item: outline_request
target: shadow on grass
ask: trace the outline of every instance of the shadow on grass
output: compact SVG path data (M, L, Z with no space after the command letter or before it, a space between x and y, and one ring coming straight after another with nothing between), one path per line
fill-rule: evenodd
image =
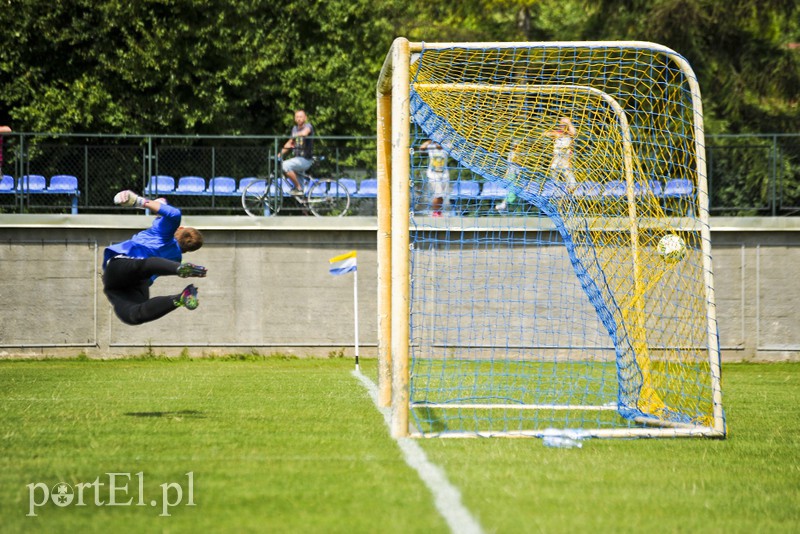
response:
M135 417L171 417L204 418L206 417L203 412L196 410L181 410L179 411L164 411L142 412L127 412L123 415Z

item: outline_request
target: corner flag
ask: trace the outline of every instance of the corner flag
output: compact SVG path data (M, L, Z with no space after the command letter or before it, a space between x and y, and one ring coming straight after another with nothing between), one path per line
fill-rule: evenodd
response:
M340 275L353 272L354 288L354 327L355 349L355 363L356 371L359 371L358 312L358 296L357 289L358 285L357 280L357 255L356 251L352 251L332 258L328 261L331 264L329 272L333 275Z
M353 251L340 255L330 259L331 266L329 272L333 275L342 275L357 270L357 262L356 251Z

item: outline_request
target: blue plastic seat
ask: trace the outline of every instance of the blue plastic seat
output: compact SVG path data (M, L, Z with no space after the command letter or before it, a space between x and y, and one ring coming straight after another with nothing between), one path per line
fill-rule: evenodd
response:
M357 185L355 179L342 178L337 182L346 189L348 193L353 197L357 190ZM336 191L330 191L338 196L345 196L337 190ZM334 188L337 184L333 183L329 187Z
M354 196L358 198L376 198L378 193L377 188L377 179L365 179L361 181L359 186L358 191Z
M184 176L179 179L175 193L181 194L201 194L205 192L206 186L205 179L197 176Z
M20 178L18 185L18 189L23 192L42 192L46 190L46 180L44 176L40 175L27 175Z
M66 194L71 195L71 214L78 214L78 199L80 192L78 189L78 178L72 175L53 175L50 180L50 184L46 191L47 193Z
M256 177L245 177L247 178L242 178L239 182L238 193L243 193L246 187L251 183L255 181L260 180Z
M293 184L287 179L280 179L281 189L283 196L292 196L291 192L293 188ZM307 192L307 189L304 189L304 193Z
M547 198L560 198L566 196L567 194L566 184L562 182L547 179L544 183L541 189L540 193L542 197Z
M476 181L456 181L451 184L451 198L458 199L475 199L480 197L480 184Z
M0 193L11 193L15 191L14 182L14 178L9 175L3 175L0 179Z
M637 196L652 194L655 198L661 198L663 195L663 189L660 180L650 180L643 184L637 184L637 190L636 192Z
M692 181L688 179L672 179L666 182L662 195L664 199L666 209L684 213L689 217L693 216L694 211L693 206L693 199L694 189Z
M328 191L328 184L324 182L321 186L314 187L314 189L310 191L311 195L312 196L323 196L327 195ZM308 195L309 191L306 191Z
M175 189L175 181L174 177L166 175L152 175L145 189L145 196L151 196L172 193Z
M218 195L232 195L236 193L236 181L233 177L218 176L210 179L206 192L207 194Z
M238 193L240 194L244 192L245 188L249 185L254 182L260 182L260 184L253 187L249 189L250 192L257 193L263 193L266 187L266 181L263 180L256 177L249 177L240 179Z
M491 199L493 200L502 199L506 197L508 193L508 190L500 184L496 182L488 182L488 181L483 184L483 186L481 190L480 197L484 199Z
M692 180L684 179L672 179L667 181L662 194L663 198L688 198L692 196L694 191Z
M603 196L603 188L601 184L595 181L586 181L579 183L573 194L576 197L592 199L597 199Z
M619 180L613 180L606 183L605 188L603 193L603 197L613 199L619 199L627 196L627 186L625 181Z
M78 193L78 178L72 175L53 175L50 180L50 184L47 190L52 192L71 193Z

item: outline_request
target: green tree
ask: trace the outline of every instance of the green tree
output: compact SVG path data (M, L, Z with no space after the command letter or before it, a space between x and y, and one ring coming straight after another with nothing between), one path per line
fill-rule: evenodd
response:
M688 59L698 77L704 99L704 112L710 133L739 132L795 132L800 130L800 51L789 47L789 43L800 41L800 4L790 0L764 0L757 5L748 0L600 0L596 11L587 22L585 38L602 40L633 39L653 41L668 46Z
M168 133L285 133L295 107L306 107L323 133L371 133L374 113L374 81L384 53L392 39L388 22L370 2L335 0L323 3L227 0L151 0L142 2L74 0L9 0L8 7L0 10L0 25L11 30L0 33L0 73L7 83L0 101L0 120L10 121L17 130L38 131Z
M800 41L800 8L794 0L764 0L756 7L748 0L465 0L458 2L395 0L375 3L367 0L329 0L325 2L258 0L6 0L0 14L0 75L4 82L0 103L0 123L10 123L16 130L38 131L225 134L248 133L286 133L295 107L305 107L321 134L372 134L375 122L375 81L392 39L401 35L415 41L464 41L649 40L669 46L686 57L698 74L704 96L708 129L711 133L750 131L797 131L800 78L800 50L787 45Z

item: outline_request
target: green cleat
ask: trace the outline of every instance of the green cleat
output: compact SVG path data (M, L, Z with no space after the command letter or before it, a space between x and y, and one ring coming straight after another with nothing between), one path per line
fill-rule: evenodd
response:
M180 295L178 301L176 302L176 306L184 306L189 310L193 310L197 308L199 304L197 296L197 288L193 284L189 284L183 291Z
M182 263L177 269L177 273L179 277L185 278L190 277L205 277L207 273L207 269L205 267L192 264L193 263Z

